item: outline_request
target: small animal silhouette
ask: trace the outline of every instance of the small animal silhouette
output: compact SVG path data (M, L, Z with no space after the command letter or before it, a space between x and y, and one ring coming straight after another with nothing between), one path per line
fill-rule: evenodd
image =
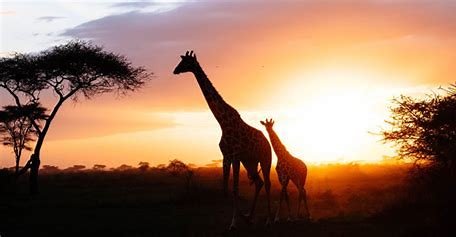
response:
M249 179L255 184L255 193L252 205L250 211L246 216L247 220L251 221L253 217L258 195L264 183L266 194L268 205L268 224L271 216L270 201L270 171L272 155L271 148L267 139L260 130L255 129L244 122L239 114L235 109L225 102L210 81L201 67L192 51L189 53L187 50L186 54L181 56L181 61L174 70L174 74L189 72L193 73L199 85L211 111L221 127L222 135L219 145L221 151L223 155L223 186L225 194L227 194L231 163L233 167L233 181L234 207L233 216L230 229L236 228L239 214L239 180L240 162L246 168ZM259 162L263 174L264 182L259 175L258 167Z
M283 198L286 200L288 209L288 217L290 220L290 207L288 195L287 190L287 186L290 180L295 184L299 192L298 202L297 207L297 216L301 218L300 211L301 203L303 200L306 211L307 218L310 218L310 214L308 208L306 194L305 185L307 174L307 167L303 161L291 155L287 150L280 140L278 136L273 129L274 121L271 119L266 119L265 121L261 121L261 124L265 126L270 138L271 143L278 160L277 161L276 169L278 176L280 182L282 186L282 190L280 198L279 204L274 221L277 222L279 219L279 215Z

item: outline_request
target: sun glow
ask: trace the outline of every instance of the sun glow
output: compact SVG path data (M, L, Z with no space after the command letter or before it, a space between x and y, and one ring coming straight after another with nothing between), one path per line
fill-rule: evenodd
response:
M359 71L339 70L334 69L310 73L292 79L288 85L281 90L281 95L275 97L277 103L283 105L280 112L274 111L270 116L274 115L277 121L275 128L288 148L293 154L305 156L304 159L315 163L326 162L348 162L356 160L369 160L373 161L373 157L366 157L367 150L373 148L369 145L377 142L379 138L369 133L377 130L382 123L387 112L384 106L380 102L384 103L386 95L380 93L368 84L376 81L372 73Z

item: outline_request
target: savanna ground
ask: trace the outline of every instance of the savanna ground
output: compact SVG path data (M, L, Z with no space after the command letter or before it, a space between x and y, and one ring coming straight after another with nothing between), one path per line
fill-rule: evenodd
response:
M408 166L404 165L367 165L346 164L338 165L310 166L307 187L309 207L312 218L310 222L302 220L286 221L287 211L283 202L282 218L279 223L266 227L266 201L263 190L259 199L254 224L249 225L241 221L238 231L227 231L232 215L232 199L223 195L221 189L221 168L196 168L189 187L184 176L173 176L163 169L151 168L144 171L133 169L125 171L90 171L41 173L40 182L40 195L30 196L27 189L27 177L23 177L17 182L15 191L4 185L0 199L0 233L1 237L18 236L410 236L423 235L432 236L428 228L423 232L424 227L410 219L405 220L393 207L409 198L405 186ZM245 173L241 171L240 189L242 210L246 211L250 206L254 188L250 185ZM275 170L272 170L272 205L274 213L278 204L280 189ZM289 185L289 192L292 208L292 216L296 217L296 206L297 192L294 185ZM408 207L402 207L399 212L403 212ZM413 215L419 220L421 215Z

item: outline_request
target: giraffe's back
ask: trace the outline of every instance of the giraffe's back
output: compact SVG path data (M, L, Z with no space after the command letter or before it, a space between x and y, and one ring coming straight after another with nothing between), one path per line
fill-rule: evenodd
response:
M295 176L294 178L296 183L300 182L302 186L304 186L306 181L307 175L307 167L305 163L301 160L299 158L293 157L291 160L294 170L295 170L294 175Z
M277 173L279 177L279 180L281 183L288 179L290 179L294 184L304 186L306 181L307 173L307 167L303 161L290 155L286 157L280 156L282 157L278 157L278 160L276 168Z
M229 127L222 130L222 136L220 144L221 149L229 150L231 153L240 155L242 164L243 164L250 176L257 172L258 163L261 163L262 171L269 173L271 165L272 153L269 142L261 131L248 125L242 121L235 126Z

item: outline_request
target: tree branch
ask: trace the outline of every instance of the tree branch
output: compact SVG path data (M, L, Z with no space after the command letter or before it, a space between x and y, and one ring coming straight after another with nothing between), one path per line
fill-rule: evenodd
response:
M15 94L13 90L10 89L10 88L6 86L1 86L4 88L12 95L14 99L17 106L20 107L22 106L19 98L18 95Z

